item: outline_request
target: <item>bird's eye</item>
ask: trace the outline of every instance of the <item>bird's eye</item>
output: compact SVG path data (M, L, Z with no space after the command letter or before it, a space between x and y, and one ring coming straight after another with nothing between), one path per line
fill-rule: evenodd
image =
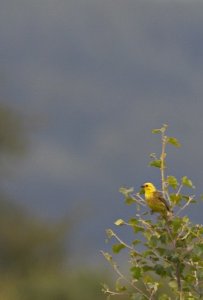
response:
M148 187L148 185L145 185L145 187Z

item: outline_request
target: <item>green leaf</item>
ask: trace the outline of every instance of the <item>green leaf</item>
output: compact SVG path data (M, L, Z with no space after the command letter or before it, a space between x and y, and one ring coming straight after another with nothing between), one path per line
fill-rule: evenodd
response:
M123 244L121 243L119 244L114 244L112 247L112 249L113 253L117 254L123 249L127 247Z
M198 261L198 257L202 260L201 257L202 259L203 251L203 245L201 242L200 244L196 244L194 248L194 252L197 256L199 256L194 259L197 261Z
M137 225L134 225L132 226L134 233L141 232L145 231L143 230L145 229L141 226Z
M109 239L115 235L113 231L111 229L107 229L106 232L107 236Z
M167 143L171 144L176 147L180 147L182 145L180 143L176 138L172 137L168 137L167 139Z
M129 225L134 226L138 225L138 223L139 223L137 219L133 218L132 218L128 221Z
M131 294L129 299L132 300L144 300L147 298L143 297L143 295L139 293L133 293Z
M153 251L151 250L147 250L142 253L142 254L144 258L149 257L153 257L155 255Z
M189 222L189 218L187 216L183 216L185 217L182 217L182 220L184 224L188 224Z
M131 196L129 195L125 197L125 202L127 205L131 205L131 204L136 202L134 198Z
M124 195L125 199L125 203L129 205L137 201L135 201L135 200L131 195L132 192L133 194L134 189L133 187L129 188L121 187L119 190L120 193Z
M194 273L189 273L191 274L187 274L184 279L187 284L190 283L188 284L193 284L195 281L195 277Z
M121 226L125 224L124 220L120 219L117 220L113 223L117 226Z
M160 129L153 129L152 132L154 134L158 134L162 133L162 130Z
M130 269L132 274L132 276L133 278L138 280L139 279L141 278L142 274L142 268L138 267L139 266L135 266Z
M130 255L133 259L134 258L138 256L140 256L140 253L133 250L130 251ZM132 244L133 244L133 243L132 242Z
M157 274L161 276L162 277L166 275L166 272L165 267L160 264L156 264L155 269L154 267L156 274Z
M163 124L163 126L159 129L153 129L152 132L154 134L164 133L166 130L168 126L167 124Z
M169 295L163 294L159 296L158 300L171 300L171 297L167 296Z
M155 281L155 279L150 276L148 274L143 277L143 281L152 292L152 289L155 293L157 291L159 286L160 286L160 283Z
M177 282L174 280L173 280L169 282L169 285L172 289L177 290Z
M176 254L171 255L170 260L171 262L175 263L179 263L180 262L180 258L179 254L175 253Z
M172 225L174 232L178 232L179 229L182 228L182 227L184 223L182 219L177 217L173 219L171 223L173 223L170 225Z
M137 245L141 243L141 241L136 239L137 240L132 241L132 245L136 246Z
M177 179L173 176L168 176L166 182L167 180L168 185L172 187L174 189L176 189L178 187L178 183Z
M119 192L125 196L127 196L131 193L133 193L134 189L133 187L129 188L121 187L119 190Z
M170 194L170 199L172 203L176 205L179 204L182 198L182 195L180 194L178 195L174 194Z
M145 284L154 283L154 279L148 274L147 274L143 277L143 281Z
M162 255L166 254L166 252L167 252L165 248L158 247L157 249L156 247L157 252L161 255L159 256L164 256Z
M165 244L167 240L167 238L166 233L164 233L160 235L160 242L163 244Z
M190 188L194 188L192 181L186 176L183 176L181 180L183 185L184 185Z
M159 238L157 236L153 235L150 237L149 244L151 247L156 247L157 243L159 242Z
M127 290L126 286L125 286L119 283L121 282L117 281L116 283L116 287L115 287L117 292L123 292Z
M197 246L199 249L202 255L203 253L203 243L198 244Z
M150 162L149 165L150 166L158 168L161 168L161 160L154 160Z
M153 266L145 265L143 267L143 272L145 272L145 273L149 271L154 271L154 267Z

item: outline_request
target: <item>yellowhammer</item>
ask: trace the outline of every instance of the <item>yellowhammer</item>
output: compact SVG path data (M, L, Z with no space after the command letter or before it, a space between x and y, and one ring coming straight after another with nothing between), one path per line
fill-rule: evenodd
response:
M157 191L156 187L151 183L149 182L145 183L141 186L143 188L145 195L145 200L147 204L152 211L153 212L157 212L161 214L163 216L167 216L171 211L169 206L165 199L163 197L161 192Z

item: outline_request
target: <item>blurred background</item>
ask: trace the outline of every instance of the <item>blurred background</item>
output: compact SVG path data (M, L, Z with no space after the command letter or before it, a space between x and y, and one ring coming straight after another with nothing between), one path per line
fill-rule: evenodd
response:
M159 137L151 134L151 129L160 128L164 122L169 125L168 135L177 137L183 146L179 149L169 147L168 152L168 175L180 177L186 175L194 181L197 198L203 192L202 185L203 171L202 167L203 133L203 38L203 2L195 0L124 0L2 0L0 12L0 57L1 61L0 82L0 243L0 300L47 299L103 299L100 282L111 281L112 274L99 250L110 248L105 243L105 229L111 226L117 218L130 218L134 215L133 207L124 205L122 197L118 191L121 186L135 187L137 191L143 182L152 181L160 188L160 175L158 170L148 167L149 153L161 151ZM198 203L193 209L188 209L187 214L196 222L202 222L202 204Z

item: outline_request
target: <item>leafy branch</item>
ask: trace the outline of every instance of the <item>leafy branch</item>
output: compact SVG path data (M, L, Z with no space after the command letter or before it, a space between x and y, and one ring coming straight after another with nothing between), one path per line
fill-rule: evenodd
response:
M118 219L114 224L118 227L127 226L131 228L136 238L130 244L125 242L111 229L107 230L108 240L115 239L117 243L112 246L112 255L107 252L101 251L105 258L112 266L118 277L114 292L105 285L104 292L110 296L121 295L126 295L128 299L149 300L168 300L172 299L183 300L188 300L203 299L203 226L198 224L193 224L189 218L184 214L185 209L196 203L194 194L183 194L184 188L194 189L193 182L186 176L182 176L179 181L175 176L166 174L166 149L169 144L175 147L180 147L180 143L176 138L168 136L166 133L168 126L164 124L160 129L153 129L152 134L161 134L161 152L159 157L153 153L149 156L151 157L150 166L160 169L162 193L164 197L169 203L173 212L170 218L164 218L159 214L156 219L149 217L149 211L141 190L137 192L132 188L121 187L120 191L127 205L135 205L137 211L135 216L126 221L122 219ZM130 274L126 275L121 271L117 263L113 259L113 255L117 255L125 249L127 251ZM162 282L165 282L165 292L162 291Z

